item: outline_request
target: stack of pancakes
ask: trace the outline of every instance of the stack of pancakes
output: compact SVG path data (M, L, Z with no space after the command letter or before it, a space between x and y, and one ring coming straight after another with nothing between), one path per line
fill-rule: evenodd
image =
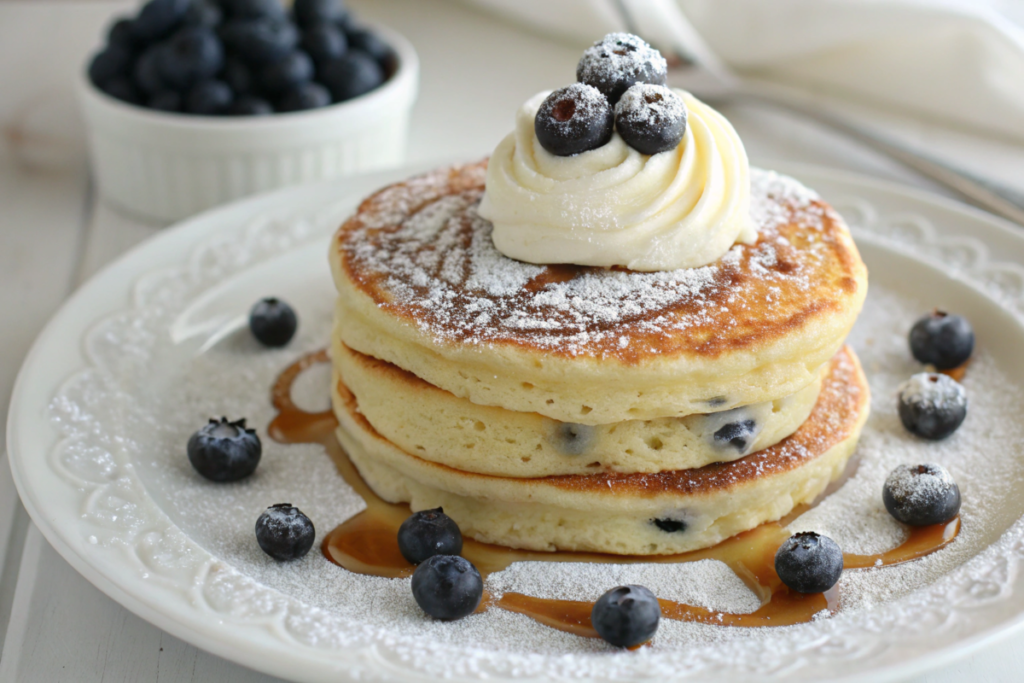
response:
M752 214L760 233L756 244L737 244L716 263L700 268L651 273L573 266L539 266L507 259L493 248L490 223L476 213L484 188L486 162L443 169L391 186L364 201L331 241L330 260L339 295L332 344L338 438L369 486L385 500L410 503L414 510L442 507L468 536L486 542L538 550L573 550L631 554L668 554L702 548L781 516L819 494L844 469L868 414L869 392L855 354L842 344L862 306L867 288L867 273L840 217L822 200L794 180L768 172L752 171Z

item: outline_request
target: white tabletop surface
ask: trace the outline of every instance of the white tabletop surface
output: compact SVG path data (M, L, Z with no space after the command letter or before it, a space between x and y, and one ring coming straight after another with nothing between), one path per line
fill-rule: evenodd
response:
M72 95L72 81L110 17L135 5L129 0L0 0L0 312L0 415L5 415L15 374L37 331L76 286L116 256L161 229L117 214L93 195L85 162L83 138ZM77 574L42 538L17 500L4 454L0 456L0 683L55 681L261 682L275 680L209 654L163 632L120 607ZM580 50L520 29L457 2L441 0L349 0L359 16L389 24L410 38L419 51L422 62L421 95L414 113L408 161L481 157L511 128L513 112L531 93L570 82ZM935 190L932 186L887 160L817 127L768 110L734 107L724 110L739 130L754 163L782 158L843 168ZM1024 190L1024 148L943 129L844 103L842 109L909 142ZM1024 632L984 648L957 663L911 680L915 683L1010 682L1024 678ZM0 445L5 441L5 426L0 422Z

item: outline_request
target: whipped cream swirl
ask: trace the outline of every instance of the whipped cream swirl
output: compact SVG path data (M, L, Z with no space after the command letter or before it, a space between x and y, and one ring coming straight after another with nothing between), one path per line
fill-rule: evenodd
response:
M619 266L638 271L653 271L704 266L719 259L737 242L752 243L758 236L749 212L750 194L749 163L738 134L723 116L685 91L676 90L688 108L687 127L683 141L674 149L649 156L630 148L616 132L608 144L567 158L548 153L535 138L533 118L548 92L539 93L517 111L515 130L498 145L489 161L485 194L478 213L494 224L492 238L497 249L510 258L537 264L566 263L593 266Z

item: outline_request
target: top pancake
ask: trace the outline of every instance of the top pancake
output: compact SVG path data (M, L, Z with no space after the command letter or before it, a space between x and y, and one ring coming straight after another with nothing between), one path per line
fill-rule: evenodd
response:
M540 414L562 421L592 424L703 413L781 398L809 384L842 343L862 307L868 276L842 219L817 196L792 179L763 171L752 172L752 213L760 234L755 245L735 245L719 262L700 268L651 273L570 266L537 266L508 259L496 251L490 238L491 225L475 213L483 191L486 162L438 170L386 188L364 201L333 239L329 256L339 293L336 333L348 347L392 363L453 394L481 404Z

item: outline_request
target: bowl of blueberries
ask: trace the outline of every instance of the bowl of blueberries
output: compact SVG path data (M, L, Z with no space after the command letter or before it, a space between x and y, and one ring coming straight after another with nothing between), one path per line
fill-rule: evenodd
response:
M134 16L118 18L111 24L104 43L83 71L78 93L88 133L92 169L100 194L113 205L134 215L160 221L174 221L234 199L283 186L398 166L403 162L409 118L418 88L418 57L409 42L390 28L360 24L339 0L247 0L148 0Z

